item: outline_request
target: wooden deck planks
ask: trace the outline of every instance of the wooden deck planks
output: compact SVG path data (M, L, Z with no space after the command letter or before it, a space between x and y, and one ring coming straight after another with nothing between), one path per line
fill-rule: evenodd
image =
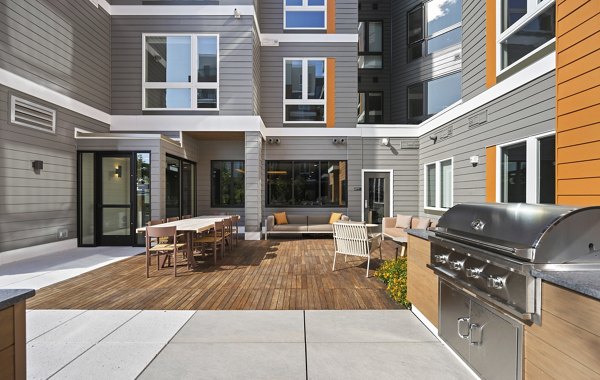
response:
M155 261L149 279L145 278L144 256L140 255L112 264L40 290L35 297L27 301L30 309L129 309L204 310L274 310L363 309L395 309L400 307L387 296L384 284L373 277L365 278L366 261L356 258L338 259L335 273L331 271L333 256L333 244L331 239L305 239L297 240L242 241L232 253L226 252L224 259L220 259L217 266L212 265L212 256L207 256L197 272L187 271L184 262L180 260L177 279L173 277L172 267L157 271ZM384 242L384 258L393 258L395 246L392 242ZM377 267L380 260L372 258L372 269Z

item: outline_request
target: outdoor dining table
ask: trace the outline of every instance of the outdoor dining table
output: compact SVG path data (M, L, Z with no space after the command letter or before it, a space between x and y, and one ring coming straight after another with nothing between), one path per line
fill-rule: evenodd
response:
M194 233L201 233L209 230L213 227L215 222L219 222L232 217L232 215L219 215L213 216L202 216L170 222L154 225L153 227L157 226L162 227L177 227L177 232L181 232L185 234L186 245L188 254L187 253L188 267L191 268L196 268L198 265L193 256L193 252L192 241ZM146 227L136 228L136 233L145 233Z

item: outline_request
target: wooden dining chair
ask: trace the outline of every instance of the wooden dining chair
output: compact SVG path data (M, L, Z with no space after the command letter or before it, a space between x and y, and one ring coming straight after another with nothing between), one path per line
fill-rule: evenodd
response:
M180 219L184 220L187 219L191 219L192 217L192 215L185 215Z
M227 218L223 220L224 230L223 228L224 245L228 247L229 248L229 252L231 253L233 248L233 222L232 218Z
M233 231L235 244L236 246L238 245L239 233L239 224L240 218L238 215L234 215L233 217L232 215Z
M161 224L165 222L165 219L152 219L146 223L146 226L152 226ZM163 243L165 244L169 242L168 238L153 238L150 245L154 245L158 244ZM151 261L150 264L151 266Z
M170 227L150 226L146 228L146 274L149 279L149 269L151 261L151 256L157 256L157 270L160 270L161 265L160 262L160 255L163 254L167 257L173 257L172 261L174 270L174 276L177 277L177 255L181 250L185 248L185 244L181 243L161 243L152 245L152 239L157 239L166 238L170 241L176 241L177 235L177 227Z
M212 251L214 258L214 262L216 266L217 262L217 255L218 249L220 249L222 258L224 257L224 222L215 222L212 230L205 234L197 237L193 239L194 248L198 248L203 252L207 252L207 249Z
M171 218L167 218L166 221L167 223L177 221L181 220L180 219L179 217L169 217Z

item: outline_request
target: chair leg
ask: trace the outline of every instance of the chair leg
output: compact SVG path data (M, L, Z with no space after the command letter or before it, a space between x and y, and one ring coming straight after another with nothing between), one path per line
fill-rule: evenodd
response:
M337 252L334 253L333 266L332 271L335 271L335 267L336 261Z
M176 251L173 251L172 255L173 257L174 276L175 277L177 277L177 264Z
M146 275L148 279L149 277L149 268L151 264L150 259L150 255L148 249L146 252Z
M216 241L217 240L213 241L213 251L214 261L215 267L217 264L217 246Z
M368 279L369 275L370 259L370 254L368 257L367 266L366 276Z
M382 250L381 243L379 246L380 260L382 260Z

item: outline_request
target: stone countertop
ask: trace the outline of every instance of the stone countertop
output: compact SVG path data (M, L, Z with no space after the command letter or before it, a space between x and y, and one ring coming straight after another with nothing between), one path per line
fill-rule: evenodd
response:
M406 229L406 232L410 235L426 240L429 240L429 236L431 235L431 232L427 230L421 229Z
M34 296L36 291L32 289L0 289L0 310L8 308L16 304L21 301Z
M574 291L594 298L600 301L600 271L596 270L578 271L543 271L534 269L531 273L534 277L538 277L547 282L561 286Z

